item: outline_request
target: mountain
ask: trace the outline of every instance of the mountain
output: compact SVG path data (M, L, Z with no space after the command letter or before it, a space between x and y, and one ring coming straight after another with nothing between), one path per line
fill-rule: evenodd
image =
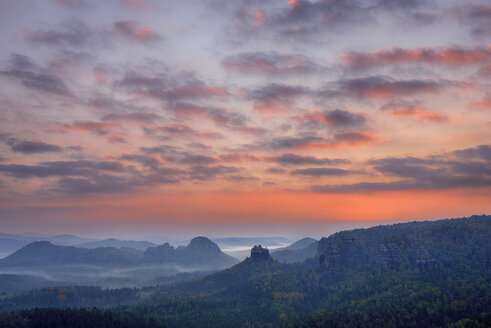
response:
M157 246L156 244L146 241L122 240L117 239L113 238L108 238L110 239L92 241L78 244L74 245L77 247L92 249L100 247L129 248L133 248L138 250L145 251L147 248Z
M203 237L197 237L192 239L186 247L180 246L176 249L168 244L147 248L144 252L123 245L138 245L142 247L152 243L132 241L123 241L112 239L92 243L88 246L105 245L117 245L121 247L107 247L85 248L70 246L59 246L47 241L37 241L29 244L5 258L0 260L0 267L60 265L73 264L108 266L130 266L142 264L154 264L177 265L187 267L206 267L208 271L228 267L238 262L232 257L223 253L217 245L207 238Z
M194 237L186 247L182 246L175 248L166 243L162 245L148 248L143 255L143 262L149 263L171 263L184 266L211 267L218 269L228 267L238 262L236 259L222 252L216 243L205 237Z
M126 306L108 309L108 315L117 318L142 317L139 327L253 327L450 327L490 327L491 279L491 216L474 216L469 218L403 223L339 232L318 241L318 255L300 264L282 264L270 257L266 248L257 246L252 249L249 258L227 269L176 284L135 289L92 290L88 288L51 288L20 294L5 295L0 298L0 312L39 306L51 307L110 306L124 299ZM24 321L37 314L39 309L0 314L0 319ZM216 253L215 247L207 240L198 239L191 249L202 247ZM164 249L184 254L186 247L173 248L167 244ZM59 309L51 309L50 315L56 316L63 312ZM28 322L43 324L43 317ZM75 319L74 315L66 318L66 322Z
M39 266L54 265L77 264L91 264L121 266L134 265L138 263L142 256L142 252L129 248L120 249L107 247L103 248L89 249L79 248L71 246L58 246L46 241L38 241L29 244L0 261L0 267L25 266Z
M299 263L304 261L317 255L317 249L318 241L312 238L306 237L286 247L273 250L272 253L272 257L280 262L285 263Z
M84 238L72 235L67 234L51 236L47 236L35 234L14 234L0 233L0 257L9 255L30 243L36 241L48 241L56 245L72 246L77 244L95 241L95 239Z

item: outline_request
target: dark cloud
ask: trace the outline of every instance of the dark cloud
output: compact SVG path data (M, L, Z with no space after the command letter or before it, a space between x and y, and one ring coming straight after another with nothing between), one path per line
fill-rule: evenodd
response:
M16 54L12 54L10 60L10 66L8 70L4 71L0 71L2 75L18 80L27 88L47 93L65 96L71 96L70 92L62 79L45 69L40 68L30 60L30 58L24 55Z
M114 83L115 87L124 89L140 97L145 97L154 98L168 103L175 104L180 101L192 99L203 99L216 97L221 98L228 96L228 92L225 88L218 86L208 85L191 74L170 75L168 74L153 74L145 75L139 72L128 71L122 79Z
M271 148L276 150L287 149L309 149L313 150L328 149L336 149L373 144L379 140L373 135L362 132L346 132L344 133L340 133L329 139L316 136L294 137L278 137L273 139L267 143L262 143L262 147Z
M190 180L209 180L213 179L218 175L238 173L239 169L235 167L218 165L217 166L195 165L191 167L190 176Z
M491 36L491 5L487 4L467 4L469 5L464 5L453 8L453 11L457 16L461 23L469 27L471 35L477 38L485 38Z
M363 127L366 123L367 120L363 114L337 109L333 110L326 110L322 111L314 110L309 111L304 114L297 117L297 119L311 123L318 124L326 124L332 127Z
M211 131L198 131L185 124L170 124L163 126L156 126L149 128L144 127L144 131L148 134L157 136L157 134L162 133L164 134L164 138L205 138L214 139L221 138L221 134L217 132Z
M395 181L385 182L363 182L354 184L336 185L314 186L312 190L322 192L355 192L405 190L431 190L461 188L472 188L491 187L491 147L487 145L482 145L477 147L421 158L413 157L376 159L367 162L377 173L387 177L399 179Z
M228 56L222 60L222 65L225 69L242 73L251 74L282 75L299 75L310 74L315 72L319 72L322 68L306 57L298 55L298 56L293 55L279 54L275 52L266 53L264 52L250 52L248 53L242 53L232 56Z
M239 182L256 181L260 180L257 177L251 176L235 175L230 176L226 177L226 180L234 181Z
M118 162L108 161L90 161L82 160L80 161L65 161L43 162L36 165L6 164L0 166L0 171L19 178L26 178L41 177L39 178L62 176L89 176L96 172L102 171L117 172L124 172L124 165Z
M101 118L101 121L105 122L106 121L124 121L147 122L151 122L160 118L161 118L159 115L151 113L145 113L137 112L135 113L125 113L127 114L112 113L105 115Z
M273 157L270 161L286 165L318 165L331 164L335 161L337 161L337 159L332 160L328 158L319 158L311 156L303 156L292 153L286 153L281 155Z
M385 78L375 76L362 78L338 81L338 90L326 90L325 95L338 95L374 98L385 98L390 97L416 94L421 93L434 93L453 86L458 86L460 83L444 80L392 80Z
M22 141L16 142L10 144L12 151L19 152L27 154L37 153L54 152L59 152L63 151L63 148L59 146L46 143L39 141Z
M491 49L484 47L477 47L469 49L458 47L448 47L446 48L421 48L413 49L393 48L386 50L380 50L376 52L351 52L342 56L343 61L351 68L366 68L374 66L408 62L427 63L442 65L452 65L456 66L465 65L478 65L491 61Z
M215 163L218 161L214 158L209 156L203 155L187 155L182 158L181 162L185 164L192 165L206 165Z
M461 150L454 151L452 154L463 160L471 158L475 158L483 160L489 162L491 162L491 146L487 145L481 145L479 146L474 148L470 148Z
M339 176L351 174L355 173L349 170L348 170L336 168L328 168L322 167L324 168L315 168L297 169L290 172L291 175L301 175L318 177L319 176Z
M31 42L37 44L50 45L54 45L58 46L63 45L76 46L80 46L86 44L90 37L92 33L88 26L80 22L71 22L63 25L63 29L57 30L47 30L29 31L25 33L25 37Z

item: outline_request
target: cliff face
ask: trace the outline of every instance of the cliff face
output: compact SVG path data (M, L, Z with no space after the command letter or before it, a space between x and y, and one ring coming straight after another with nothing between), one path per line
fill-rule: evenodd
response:
M369 256L354 236L346 236L340 240L334 241L327 238L323 238L319 241L318 248L318 252L319 262L322 269L333 270L335 271L340 269L341 267L346 266L353 268L362 268L367 266L369 262Z
M260 245L255 245L251 250L251 260L256 262L265 261L269 260L270 256L269 251L267 248L264 248Z

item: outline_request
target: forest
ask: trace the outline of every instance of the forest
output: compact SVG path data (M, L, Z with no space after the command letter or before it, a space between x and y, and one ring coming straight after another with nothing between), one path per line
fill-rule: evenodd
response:
M491 327L491 216L483 216L422 222L412 222L339 232L318 241L318 254L300 263L281 263L271 257L265 259L251 257L227 269L208 274L195 275L174 283L138 288L123 288L109 289L93 286L53 286L22 291L4 291L0 296L0 327L7 327L425 327Z

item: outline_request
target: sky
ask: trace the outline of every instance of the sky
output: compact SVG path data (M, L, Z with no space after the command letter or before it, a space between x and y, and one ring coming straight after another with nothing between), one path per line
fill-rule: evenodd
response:
M491 212L491 7L488 1L418 0L329 0L312 1L202 0L172 1L138 0L1 0L0 7L0 228L1 232L72 233L88 236L119 235L325 235L333 229L405 221L458 217Z

